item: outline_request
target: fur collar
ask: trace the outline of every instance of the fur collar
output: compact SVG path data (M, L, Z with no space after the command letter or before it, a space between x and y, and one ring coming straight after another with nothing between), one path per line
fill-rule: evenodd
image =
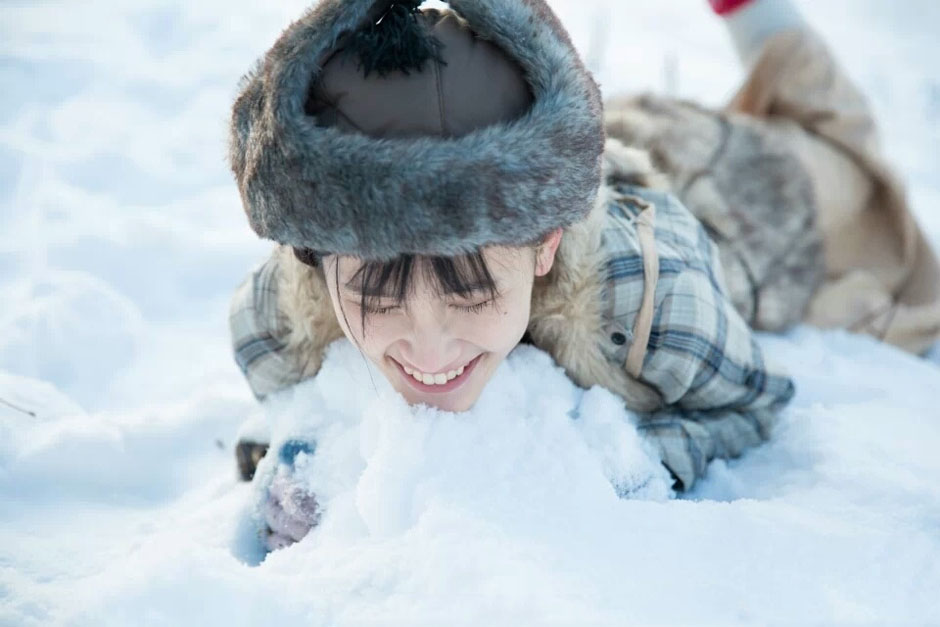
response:
M550 353L576 383L584 387L600 385L620 395L632 410L648 411L661 406L660 396L655 390L629 376L624 364L612 365L600 348L607 342L604 296L607 254L602 241L603 230L606 225L612 184L622 182L647 187L664 187L664 179L654 172L647 152L627 147L616 140L608 139L605 146L604 161L604 183L587 218L565 229L552 269L544 277L537 277L533 290L532 305L528 329L535 344Z

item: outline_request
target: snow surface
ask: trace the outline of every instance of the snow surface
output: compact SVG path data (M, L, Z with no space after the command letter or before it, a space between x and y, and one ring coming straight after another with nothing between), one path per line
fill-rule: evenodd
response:
M408 411L382 384L306 383L267 407L278 435L297 428L297 415L319 414L304 424L321 438L306 474L330 505L319 528L301 543L261 560L249 513L254 487L236 481L232 447L240 425L260 412L230 357L225 319L231 290L270 249L249 231L224 160L228 111L238 78L306 4L297 0L276 3L95 0L88 3L3 3L0 7L0 421L0 625L302 624L569 624L940 623L940 459L939 350L923 361L860 337L802 329L783 337L761 337L768 354L794 373L799 393L769 443L732 462L715 462L695 492L675 500L654 491L619 500L611 482L640 484L649 464L626 416L602 389L586 393L579 420L527 400L532 380L573 407L570 385L534 349L519 347L480 407L464 417ZM883 128L885 150L908 182L915 211L934 242L940 245L940 77L937 2L824 1L798 3L866 91ZM654 89L719 105L741 77L729 41L702 1L664 0L653 3L559 0L553 3L608 93ZM339 343L325 368L327 373L366 367Z

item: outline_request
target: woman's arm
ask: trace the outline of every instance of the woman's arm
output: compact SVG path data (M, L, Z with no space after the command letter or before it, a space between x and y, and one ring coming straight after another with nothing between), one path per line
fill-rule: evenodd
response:
M656 240L660 264L653 315L646 352L638 378L658 391L667 406L641 418L640 430L658 446L661 457L678 482L677 489L690 489L712 459L735 457L767 438L779 412L795 394L792 380L768 364L752 330L737 311L727 293L717 248L699 223L673 195L645 193L649 200L657 204Z
M794 385L789 378L766 367L763 355L750 330L727 299L705 282L680 279L658 308L658 324L651 341L653 349L644 367L643 378L662 392L671 406L644 418L638 428L654 441L664 462L678 481L677 489L688 489L704 474L708 463L714 458L732 458L767 439L780 411L794 395Z
M778 416L778 412L766 410L674 411L663 410L643 418L637 426L639 432L656 446L663 464L672 474L674 481L673 488L679 491L689 490L696 481L704 476L709 462L715 459L726 459L739 457L749 448L759 445L769 437L770 431Z
M276 248L267 260L249 275L237 289L232 298L229 315L229 323L234 357L256 398L261 400L269 394L299 382L303 377L303 365L294 351L290 350L287 340L290 330L290 323L280 310L278 304L278 290L281 254Z

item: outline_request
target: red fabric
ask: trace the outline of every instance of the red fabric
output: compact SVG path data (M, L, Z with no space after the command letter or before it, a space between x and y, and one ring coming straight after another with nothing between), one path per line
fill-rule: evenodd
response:
M714 11L719 15L726 15L733 12L752 1L753 0L709 0L710 3Z

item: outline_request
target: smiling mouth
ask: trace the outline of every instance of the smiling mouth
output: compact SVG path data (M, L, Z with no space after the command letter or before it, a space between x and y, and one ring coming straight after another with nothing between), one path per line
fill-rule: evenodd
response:
M433 394L437 394L449 392L461 386L468 378L483 355L482 353L463 366L461 373L441 384L432 383L428 384L418 380L406 371L404 366L395 359L390 358L408 384L414 389L421 392Z

